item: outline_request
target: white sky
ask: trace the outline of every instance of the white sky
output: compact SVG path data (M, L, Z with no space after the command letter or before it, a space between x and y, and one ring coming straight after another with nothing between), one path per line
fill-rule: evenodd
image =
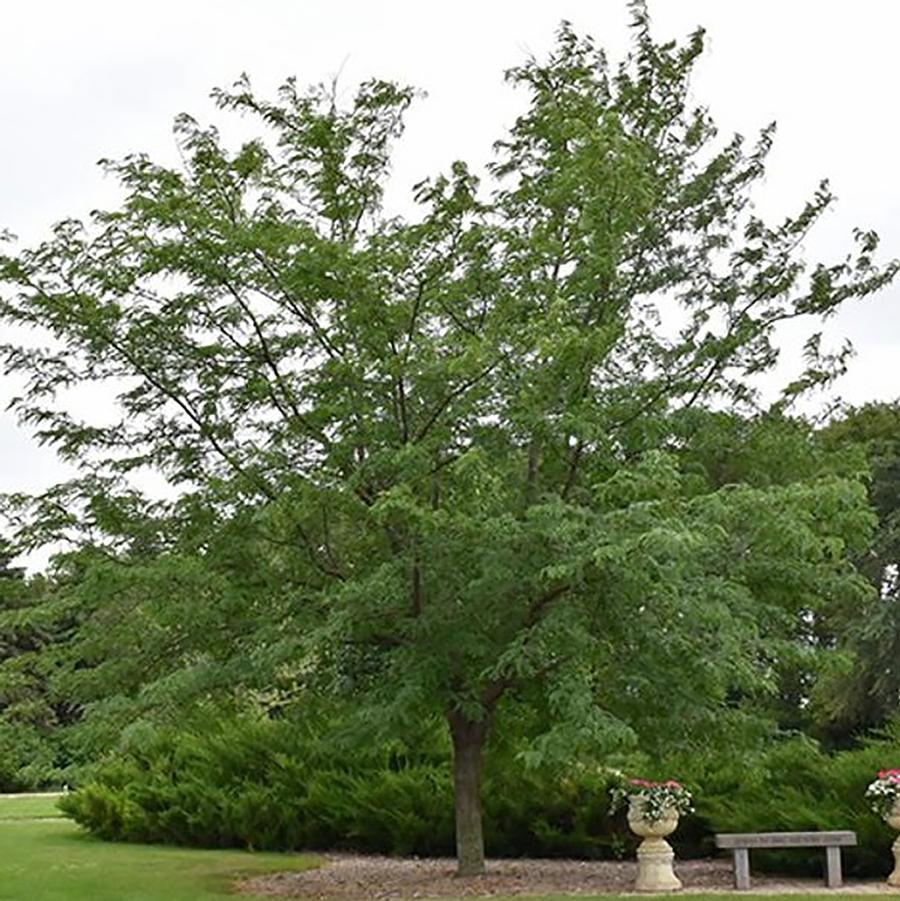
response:
M566 17L618 57L627 45L625 0L267 0L158 0L152 4L106 0L6 0L0 28L0 224L28 242L41 238L50 222L116 201L115 190L94 165L97 159L143 150L159 158L172 158L171 118L187 110L203 120L216 116L207 98L210 87L230 84L243 70L266 92L292 73L303 84L329 79L339 71L347 87L370 75L418 85L430 95L413 109L394 167L399 187L445 168L454 157L482 163L523 100L502 82L502 70L550 47L557 24ZM829 176L840 201L810 245L811 255L842 252L854 225L879 230L886 255L900 255L900 194L897 103L900 2L886 0L650 0L656 37L683 37L699 23L708 29L708 49L694 81L696 100L709 105L725 134L737 130L749 136L773 118L779 121L779 134L762 200L764 209L779 213L798 208L822 176ZM859 353L838 392L852 403L900 397L900 285L876 299L849 308L830 323L832 344L849 337ZM51 451L38 448L8 414L0 415L0 491L37 489L63 474ZM0 377L0 407L8 400L13 386Z

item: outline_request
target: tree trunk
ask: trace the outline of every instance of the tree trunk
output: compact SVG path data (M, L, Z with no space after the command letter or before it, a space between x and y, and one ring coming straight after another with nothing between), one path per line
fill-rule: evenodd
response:
M483 875L485 871L480 786L484 743L487 732L488 721L472 722L456 711L447 715L453 743L453 756L457 876Z

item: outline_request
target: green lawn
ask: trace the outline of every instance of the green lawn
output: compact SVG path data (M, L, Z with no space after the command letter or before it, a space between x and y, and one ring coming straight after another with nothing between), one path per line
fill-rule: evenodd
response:
M260 854L237 851L211 851L100 842L84 834L80 828L64 820L16 821L0 821L0 899L6 901L168 901L236 901L228 889L238 875L307 867L315 864L315 857L287 854ZM4 809L6 799L0 799L0 813Z
M56 814L55 797L0 797L0 901L237 901L229 887L238 876L315 866L318 860L311 855L199 850L101 842L90 837L75 825L63 819L48 819ZM846 901L872 901L872 895L835 895L824 892L806 895L749 895L752 901L793 901L812 898ZM493 898L489 901L572 901L571 896L556 895L516 899ZM689 901L724 900L729 894L692 894ZM579 901L618 901L625 896L578 896ZM645 896L648 901L671 896Z
M25 819L55 817L60 817L61 814L56 805L58 794L39 794L31 795L25 794L16 796L0 796L0 819Z

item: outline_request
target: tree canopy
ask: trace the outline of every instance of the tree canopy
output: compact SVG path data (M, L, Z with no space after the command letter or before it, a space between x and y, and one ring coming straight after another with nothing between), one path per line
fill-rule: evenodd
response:
M860 230L846 259L808 266L801 256L802 240L834 201L826 183L793 216L773 225L756 216L751 201L775 133L771 126L750 146L739 136L721 141L706 109L690 105L689 75L704 45L699 30L683 44L653 42L644 3L633 1L633 50L619 65L564 23L548 60L529 59L506 74L528 96L528 107L498 144L483 180L464 162L416 186L418 215L404 219L382 206L392 150L415 92L383 80L364 83L347 106L323 87L304 91L289 80L272 101L257 96L247 78L214 95L222 111L250 117L261 136L231 150L216 131L182 114L174 127L184 165L165 167L140 154L105 164L125 190L120 207L58 224L46 243L0 257L3 320L48 334L47 346L7 344L6 369L25 377L18 415L83 475L36 498L18 498L34 541L84 534L112 560L152 559L177 584L186 570L194 610L172 618L221 611L223 597L280 625L264 641L292 661L295 677L366 695L370 721L384 728L427 710L444 716L453 742L459 872L483 870L479 785L482 753L496 709L508 699L540 695L555 724L532 748L536 757L618 744L649 721L675 742L770 685L785 626L833 596L863 597L867 588L848 562L873 526L859 467L779 473L776 454L729 478L703 451L723 409L761 416L754 379L777 363L776 326L799 316L817 319L888 284L898 265L876 263L877 236ZM830 354L815 332L806 344L806 367L762 421L777 421L796 395L842 371L847 349ZM102 385L116 391L116 408L82 420L72 412L71 392ZM147 467L164 475L181 496L149 505L128 480ZM220 536L232 530L245 581L223 560Z

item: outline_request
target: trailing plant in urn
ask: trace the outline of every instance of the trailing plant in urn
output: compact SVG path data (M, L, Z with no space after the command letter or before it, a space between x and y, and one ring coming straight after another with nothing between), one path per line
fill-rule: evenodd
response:
M680 815L693 812L692 799L690 792L678 782L674 780L655 782L639 779L631 779L621 785L615 787L611 790L613 810L621 807L627 799L640 798L643 818L652 823L656 823L673 811Z
M900 800L900 769L880 770L876 779L867 787L865 795L868 800L873 811L883 818L890 816Z

